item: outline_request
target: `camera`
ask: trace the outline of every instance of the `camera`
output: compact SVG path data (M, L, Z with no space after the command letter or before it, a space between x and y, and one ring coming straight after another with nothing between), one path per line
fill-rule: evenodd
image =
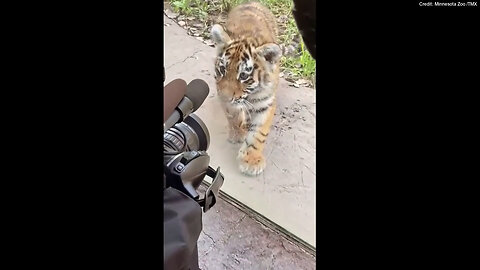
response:
M182 122L175 125L164 133L164 163L166 167L165 171L170 178L180 178L176 181L168 181L167 184L185 193L194 199L198 199L197 188L199 187L207 172L204 168L208 168L210 158L206 151L209 144L209 135L208 130L203 122L198 116L191 114Z
M173 127L169 129L164 134L164 147L166 156L164 156L166 163L170 160L172 154L187 151L206 151L209 145L210 137L208 130L206 126L200 118L194 114L190 114L183 122L177 124Z
M218 196L220 187L223 185L224 177L220 172L220 166L215 170L209 166L210 161L210 157L207 152L210 141L210 135L207 127L203 121L194 113L202 104L209 92L208 86L204 81L197 79L194 80L187 85L183 80L176 79L164 87L164 114L165 112L164 125L163 143L164 151L163 155L164 175L164 189L170 187L178 190L185 194L194 200L202 207L204 212L208 211L215 203ZM202 198L198 193L197 190L206 176L210 176L213 180Z

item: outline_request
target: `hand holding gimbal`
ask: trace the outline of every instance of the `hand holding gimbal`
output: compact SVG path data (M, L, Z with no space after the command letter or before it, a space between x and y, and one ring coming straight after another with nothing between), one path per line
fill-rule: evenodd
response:
M224 178L220 171L220 167L215 170L209 166L210 157L206 152L209 146L210 136L207 127L200 118L193 113L201 106L208 95L209 91L208 85L203 81L199 79L195 79L187 85L182 79L176 79L164 87L164 98L165 102L164 109L164 168L166 179L165 187L172 187L186 194L197 202L203 208L204 212L208 211L215 203L218 196L219 190L223 183ZM196 191L199 186L206 175L213 179L212 183L207 190L202 200Z

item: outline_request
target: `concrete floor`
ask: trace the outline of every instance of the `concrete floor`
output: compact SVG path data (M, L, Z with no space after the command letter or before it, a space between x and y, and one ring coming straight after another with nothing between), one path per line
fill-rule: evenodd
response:
M239 201L258 212L293 234L315 247L315 155L316 151L315 140L315 90L302 87L298 88L290 87L288 82L281 79L277 95L277 109L272 129L266 143L267 166L263 174L256 177L245 176L239 172L236 157L239 146L231 144L227 141L227 121L218 102L213 74L215 49L188 35L186 31L164 15L164 49L166 77L165 84L179 77L188 83L192 80L198 78L206 81L210 87L210 94L196 113L205 123L209 129L211 140L208 152L211 158L210 165L215 168L219 165L225 178L222 190ZM268 238L268 233L262 231L256 234L258 238L248 240L258 246L264 247L260 239ZM248 220L243 220L240 226L236 226L234 230L239 231L242 227L251 225ZM232 222L240 224L239 219L232 217ZM239 237L235 241L241 241L239 233L232 237ZM256 269L248 267L236 269ZM204 227L208 235L208 226ZM307 269L305 268L288 268L292 269ZM225 217L219 216L219 220Z
M315 269L316 258L285 238L280 234L264 226L255 220L255 218L243 212L227 202L220 197L220 198L210 211L203 214L203 229L199 238L198 245L199 267L203 270L215 270L234 269L263 270L267 269L284 270L300 270ZM202 185L199 189L203 194L206 190Z

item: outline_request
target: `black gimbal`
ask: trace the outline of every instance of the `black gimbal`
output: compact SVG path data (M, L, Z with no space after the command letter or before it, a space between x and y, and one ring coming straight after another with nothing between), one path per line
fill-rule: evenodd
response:
M206 151L209 145L210 137L207 127L197 115L193 114L202 104L209 92L208 86L204 81L196 79L187 85L183 80L175 80L164 87L164 107L168 107L172 109L167 110L164 125L164 158L165 188L172 187L184 193L196 201L202 207L205 213L215 204L218 197L220 187L223 185L224 178L219 166L216 170L209 166L210 158ZM197 192L197 190L206 175L213 179L212 183L207 190L202 200ZM163 68L163 75L165 81L165 71Z

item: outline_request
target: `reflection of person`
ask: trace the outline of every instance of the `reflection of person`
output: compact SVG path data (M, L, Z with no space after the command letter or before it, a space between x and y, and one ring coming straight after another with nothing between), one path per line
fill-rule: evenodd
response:
M201 208L198 203L180 191L171 187L167 187L166 175L164 174L163 208L164 218L164 269L186 269L195 270L199 269L198 262L198 252L197 243L202 227L202 213ZM165 83L165 69L163 66L163 80Z
M180 191L170 187L164 190L164 233L164 269L171 270L184 269L199 270L198 261L198 252L197 243L202 227L202 211L198 203ZM164 188L166 185L166 180L164 174Z
M316 59L316 37L315 33L316 27L316 0L294 0L294 4L293 15L296 21L297 26L302 36L305 45L313 58Z

